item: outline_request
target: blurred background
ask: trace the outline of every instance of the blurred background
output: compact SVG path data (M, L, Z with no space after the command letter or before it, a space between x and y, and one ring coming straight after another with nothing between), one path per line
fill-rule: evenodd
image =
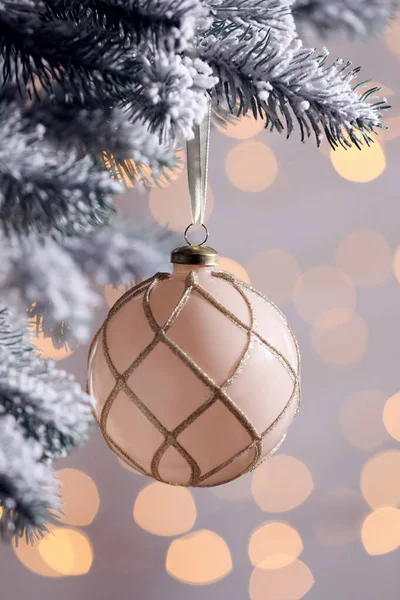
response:
M400 148L400 19L383 36L361 43L330 39L331 58L352 57L354 66L363 65L363 78L375 77L392 107L387 118L388 128L371 148L332 151L325 142L319 150L311 140L302 145L295 132L291 139L264 131L261 122L243 118L235 127L212 130L208 214L210 243L224 258L221 266L248 280L282 308L294 328L302 354L303 407L278 454L252 474L219 488L196 490L169 487L136 474L118 460L95 431L89 443L59 465L65 514L51 537L32 548L22 544L18 548L0 547L2 574L1 600L19 600L28 594L30 599L143 600L189 600L229 598L233 600L367 599L398 598L400 546L400 390L399 365L400 245L399 170ZM186 174L181 168L170 185L144 193L130 188L117 201L118 209L143 224L159 223L181 233L189 221ZM85 384L87 347L55 350L49 338L36 341L44 357L51 357ZM99 289L105 300L96 317L99 326L114 301L127 287ZM321 45L319 40L307 40L309 45Z

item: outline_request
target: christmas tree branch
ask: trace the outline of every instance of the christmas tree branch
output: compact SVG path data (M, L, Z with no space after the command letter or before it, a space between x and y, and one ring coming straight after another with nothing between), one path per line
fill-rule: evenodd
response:
M28 83L35 89L39 86L50 91L56 85L61 86L68 94L77 98L90 97L93 102L120 97L122 91L128 88L134 77L135 61L130 57L127 46L117 33L94 28L92 23L86 20L79 23L65 20L49 20L45 15L45 4L40 0L4 0L0 5L0 54L3 58L3 76L6 82L12 80L17 64L18 81L22 90Z
M250 109L256 117L266 118L266 127L280 131L287 130L287 137L293 132L295 120L299 126L302 140L314 133L318 145L325 134L331 146L369 143L375 128L382 127L382 112L387 106L384 100L368 101L371 95L370 91L359 97L351 85L360 69L350 69L350 64L339 61L327 66L327 54L318 55L312 50L304 48L299 40L292 43L290 47L283 50L270 45L269 36L252 35L250 40L231 34L221 40L211 35L205 37L199 47L200 57L212 67L219 80L215 90L216 99L227 104L238 115L245 115Z

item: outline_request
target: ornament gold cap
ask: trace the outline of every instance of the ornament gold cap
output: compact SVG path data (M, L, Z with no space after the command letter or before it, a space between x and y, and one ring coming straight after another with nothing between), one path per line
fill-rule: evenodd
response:
M174 249L171 254L171 262L174 264L192 265L215 266L219 264L219 254L213 248L194 245L188 245Z

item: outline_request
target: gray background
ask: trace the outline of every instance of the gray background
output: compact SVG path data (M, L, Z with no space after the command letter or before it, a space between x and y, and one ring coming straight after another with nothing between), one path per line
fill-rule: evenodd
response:
M359 531L352 541L334 547L320 544L315 528L316 521L331 522L334 529L358 528L369 510L359 491L360 473L365 462L372 453L355 448L345 439L340 426L340 411L349 395L364 389L378 389L390 396L399 390L398 359L400 285L391 272L383 285L365 289L357 287L356 311L367 324L369 334L366 352L358 363L344 367L327 364L314 352L311 341L312 327L302 319L291 300L280 303L296 333L302 353L303 407L280 452L297 458L306 464L313 476L314 490L306 501L292 510L278 515L263 513L249 493L246 501L232 502L221 499L211 490L193 490L198 513L195 529L210 529L222 536L229 545L233 563L233 571L219 582L206 586L187 585L172 578L165 572L165 558L171 538L158 537L143 530L132 519L132 507L139 490L150 482L121 467L96 430L87 445L61 464L85 471L94 479L100 493L100 509L94 522L84 529L93 544L94 560L90 572L84 576L51 579L32 573L20 563L13 550L1 546L2 600L18 600L29 595L32 600L84 598L88 600L151 600L249 599L249 579L253 570L247 551L249 537L255 528L268 521L282 520L294 526L301 536L305 548L300 558L311 571L316 582L306 596L308 600L397 599L400 579L398 574L399 550L376 557L369 556L361 543ZM334 170L326 150L317 150L311 140L302 146L295 131L290 141L276 133L260 132L256 138L272 148L278 162L278 174L273 184L262 192L252 193L239 190L231 184L225 170L227 152L241 141L214 131L212 138L210 180L216 204L208 223L211 234L210 242L224 256L232 258L246 267L258 252L277 247L293 255L303 272L320 265L334 265L337 246L348 234L366 229L375 230L385 237L393 255L399 242L399 172L400 140L393 131L392 140L382 142L387 162L385 173L370 183L354 183L343 178ZM399 61L381 37L365 43L352 44L344 40L328 41L332 56L352 57L354 65L363 64L365 77L373 76L394 92L388 99L392 105L391 118L399 114ZM130 191L117 201L122 210L133 214L142 222L152 221L147 195ZM83 384L85 380L87 348L81 347L59 364L76 375ZM337 488L354 489L355 506L332 509L321 500ZM253 282L274 299L274 286L248 269ZM399 443L387 436L377 451L399 447ZM100 324L107 310L106 303L96 317ZM264 599L276 599L266 587ZM362 425L364 416L361 411L358 426ZM247 476L246 483L250 490L251 477Z

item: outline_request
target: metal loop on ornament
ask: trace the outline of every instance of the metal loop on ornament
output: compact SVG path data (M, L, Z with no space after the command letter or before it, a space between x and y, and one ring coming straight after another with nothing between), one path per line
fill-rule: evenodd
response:
M188 245L190 246L194 245L189 241L188 236L189 229L196 225L195 223L190 223L187 227L184 233L184 238ZM206 225L202 223L201 226L203 229L205 233L205 239L200 243L195 245L199 246L202 246L207 242L209 235L208 229L207 229Z

